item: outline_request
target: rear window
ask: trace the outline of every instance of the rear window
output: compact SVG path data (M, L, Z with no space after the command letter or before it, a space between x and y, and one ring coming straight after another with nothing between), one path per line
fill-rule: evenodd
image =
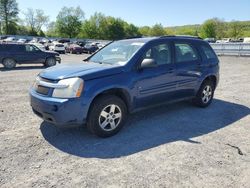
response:
M203 45L202 44L201 48L206 56L208 60L209 59L213 59L217 58L215 53L214 52L210 47Z
M196 50L190 45L186 43L177 43L175 44L175 48L176 62L179 63L184 62L188 62L198 60L198 56Z

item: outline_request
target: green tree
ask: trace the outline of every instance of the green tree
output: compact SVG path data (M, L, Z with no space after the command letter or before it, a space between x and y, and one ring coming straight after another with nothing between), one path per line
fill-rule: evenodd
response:
M47 26L47 28L46 35L50 37L58 37L58 35L56 31L56 23L54 22L50 22Z
M164 29L162 25L160 24L155 24L151 29L150 31L150 35L153 36L161 36L166 34Z
M125 32L123 25L123 21L121 19L112 17L107 17L107 35L106 39L111 40L117 40L125 38L126 35Z
M66 8L68 7L63 7L59 13L56 20L56 29L58 34L63 37L67 37L72 38L77 36L80 32L82 24L83 18L84 20L84 13L80 7L79 6L75 8L74 7Z
M139 28L139 33L143 36L150 36L150 32L151 28L148 26L144 26Z
M15 34L17 28L16 27L17 18L19 10L18 9L18 5L16 1L17 0L0 0L0 21L2 21L1 27L3 28L3 33L6 34Z
M42 27L46 25L49 21L49 16L45 15L44 11L39 9L33 10L35 9L28 8L26 12L24 13L25 17L25 19L23 21L27 26L29 28L31 36L32 35L38 35L41 31Z
M204 38L216 38L216 35L217 23L214 19L210 19L210 20L205 21L202 26L201 31L201 36Z
M175 35L175 31L171 28L165 28L165 34L168 35Z
M83 23L82 30L80 37L89 38L101 39L112 40L116 40L130 37L134 37L140 35L140 34L137 27L132 24L129 24L123 20L119 18L115 18L110 16L106 16L100 13L96 13L92 16L91 16L89 20L87 20Z
M99 39L107 39L107 33L105 32L108 32L107 25L107 19L104 14L100 13L95 13L94 15L90 17L90 19L85 21L83 24L82 29L82 33L81 31L80 37L86 38Z
M242 25L239 21L234 21L230 23L229 24L229 29L228 33L229 31L229 36L236 39L236 38L241 37L242 37L242 36L244 32L243 28L244 29L243 23Z
M29 31L27 27L22 24L20 24L17 26L17 30L16 34L19 35L29 35Z
M187 26L179 28L177 32L175 33L178 35L187 35L194 36L198 36L198 29L194 27L188 27Z
M216 38L220 39L223 38L227 37L227 29L228 29L227 25L224 20L217 18L212 19L216 22Z
M141 35L140 31L139 33L139 28L132 24L128 24L127 22L122 23L124 24L124 30L126 38L136 37L140 37Z

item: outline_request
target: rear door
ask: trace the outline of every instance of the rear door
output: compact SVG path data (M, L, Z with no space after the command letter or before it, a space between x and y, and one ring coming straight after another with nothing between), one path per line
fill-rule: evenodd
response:
M176 70L177 90L177 94L178 98L183 98L193 96L195 95L195 91L198 81L201 76L201 67L200 69L201 58L197 50L192 42L179 40L175 42L174 41L175 58Z

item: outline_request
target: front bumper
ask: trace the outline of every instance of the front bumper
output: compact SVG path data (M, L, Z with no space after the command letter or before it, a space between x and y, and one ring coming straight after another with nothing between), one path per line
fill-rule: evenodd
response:
M45 121L60 126L81 125L85 123L86 123L87 114L88 110L88 105L83 103L81 99L82 98L66 99L53 98L51 97L43 96L37 93L32 89L30 89L30 103L32 107L33 112Z

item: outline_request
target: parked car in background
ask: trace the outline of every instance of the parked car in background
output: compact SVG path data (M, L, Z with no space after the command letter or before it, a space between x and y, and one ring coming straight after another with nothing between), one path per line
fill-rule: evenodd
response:
M8 37L2 41L6 42L14 42L15 41L15 37Z
M88 129L93 133L101 137L108 137L117 133L123 126L127 118L128 114L153 106L183 100L192 100L194 104L200 107L206 107L210 105L213 99L214 92L219 80L219 61L214 51L208 43L200 39L191 37L163 36L164 37L143 38L115 41L100 50L95 54L86 59L84 63L74 64L64 64L53 67L41 72L37 77L34 85L30 90L30 99L32 108L34 113L46 121L59 126L66 126L87 124Z
M76 44L71 44L67 47L66 51L67 53L76 54L82 54L83 52L83 51L82 47Z
M27 39L21 39L23 38L19 39L18 38L17 43L22 43L23 44L27 42Z
M54 51L56 52L65 54L65 46L63 44L59 43L53 43L50 47L49 45L49 50Z
M86 42L84 41L76 41L76 44L82 47L84 47L86 44Z
M5 68L9 69L13 68L18 64L42 64L47 67L53 66L56 65L56 61L60 63L61 60L58 53L54 52L51 52L43 51L34 45L32 44L0 44L0 63L2 63Z
M70 39L60 39L56 41L59 43L70 43Z
M39 43L30 43L34 45L40 49L44 51L46 51L46 48L43 44Z
M228 43L232 42L232 39L230 38L224 38L220 40L215 41L217 42L215 43Z
M205 38L204 41L207 41L209 43L215 43L216 41L216 39L214 38Z
M100 43L98 44L97 45L98 49L100 49L106 46L104 45L106 44Z
M38 43L38 39L37 38L33 38L32 41L31 39L29 43Z
M244 37L243 43L250 43L250 37L246 37L245 39Z
M96 45L92 44L86 44L82 49L84 53L86 53L90 54L95 52L99 49Z

